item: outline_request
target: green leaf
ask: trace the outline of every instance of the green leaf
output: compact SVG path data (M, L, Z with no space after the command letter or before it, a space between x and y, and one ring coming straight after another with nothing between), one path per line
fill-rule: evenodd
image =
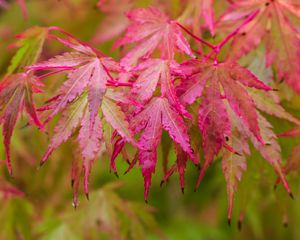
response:
M12 59L11 62L10 66L8 67L7 74L9 75L13 73L19 72L23 70L23 67L31 65L35 63L39 57L41 53L46 37L47 37L48 29L46 28L36 26L26 30L26 31L20 34L20 39L16 42L16 46L20 48L18 50Z

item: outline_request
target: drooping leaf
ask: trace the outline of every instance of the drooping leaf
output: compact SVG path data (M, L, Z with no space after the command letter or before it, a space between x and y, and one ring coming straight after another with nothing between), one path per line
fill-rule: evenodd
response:
M25 110L29 118L29 122L36 125L40 128L44 128L43 127L38 118L33 100L33 92L40 92L39 88L41 84L33 75L24 73L18 73L5 77L0 84L0 122L3 126L3 130L4 143L6 155L6 162L9 173L12 174L12 170L10 154L10 143L14 128L19 117L22 111Z
M253 100L247 91L247 87L268 91L272 89L259 80L248 70L233 62L228 61L216 64L208 60L204 62L196 60L190 60L182 65L182 70L180 74L183 75L183 82L179 88L181 93L180 99L185 103L190 104L194 102L198 97L203 100L199 110L199 117L198 124L203 136L203 147L205 155L205 159L198 178L197 185L198 186L206 170L213 161L214 156L218 154L222 146L231 149L226 143L226 138L231 136L229 117L224 104L224 101L228 102L231 108L246 127L256 138L259 142L263 142L260 131L257 114Z
M45 163L53 151L72 136L76 129L80 128L77 139L79 145L81 154L83 161L82 160L84 179L84 191L88 197L88 181L91 168L101 148L103 141L103 132L102 123L98 111L93 124L92 129L90 123L90 112L88 108L88 97L86 92L70 103L62 110L62 114L56 126L49 146L41 162L41 164ZM113 99L109 98L109 95L113 95L111 91L107 91L111 94L103 97L101 108L103 115L103 119L111 125L122 137L126 142L130 142L137 146L138 146L133 136L133 134L125 117L125 115ZM55 109L56 104L52 102L53 109ZM51 107L46 110L52 110Z
M103 134L102 123L99 117L96 117L95 120L92 130L90 127L90 115L88 111L87 110L83 119L82 118L81 127L78 136L78 140L83 161L84 183L84 191L87 195L89 191L88 192L89 177L92 165L94 162L100 149L103 137Z
M61 117L57 123L55 128L54 131L54 135L52 136L51 141L46 152L43 157L42 160L41 164L43 164L49 157L53 151L57 148L63 143L67 141L72 135L74 131L79 125L85 113L87 104L87 99L85 95L83 95L77 99L73 103L68 105L68 108L64 109L62 113Z
M259 125L261 130L261 134L265 144L263 144L256 139L252 133L251 133L241 125L237 124L239 131L250 138L254 146L259 152L266 161L272 166L279 178L288 193L292 196L292 192L286 179L284 170L282 166L281 149L280 145L277 141L277 135L273 132L272 125L260 114L258 114Z
M69 47L73 48L77 52L66 53L63 55L55 57L47 61L30 66L29 69L34 70L51 70L60 69L68 72L68 79L60 89L58 93L58 98L56 101L56 106L46 120L48 122L55 115L82 93L87 88L89 89L88 93L90 116L90 127L92 128L99 108L101 104L102 98L106 90L106 85L109 80L113 81L109 71L119 71L120 69L117 63L113 59L100 54L88 46L79 42L74 43L74 39L69 39L70 37L66 40L58 38L57 39Z
M160 141L163 127L168 132L173 141L179 145L188 155L190 159L192 159L195 164L197 163L190 145L188 133L183 120L173 107L172 108L167 99L162 97L156 97L151 100L145 108L144 110L134 117L131 123L135 132L142 132L139 142L142 149L139 150L138 158L141 166L144 179L145 191L144 196L147 201L151 180L151 176L155 171L157 160L157 148Z
M257 116L252 98L248 94L246 89L242 85L266 91L268 91L272 89L259 80L248 70L233 62L224 62L216 65L211 62L202 63L201 61L193 60L189 62L194 70L190 72L199 72L196 74L192 74L187 77L188 84L186 84L185 90L196 95L189 94L186 98L183 92L183 101L190 103L194 102L201 95L206 81L209 85L212 82L218 86L222 87L224 93L224 97L229 103L231 107L249 129L256 137L260 141L262 141L259 131ZM195 80L196 77L197 83Z
M188 155L183 151L179 145L175 144L176 156L177 156L176 161L170 168L171 169L167 170L162 181L161 180L161 185L168 180L171 175L176 171L177 171L179 175L179 179L182 192L183 193L184 193L185 183L185 176L186 166L188 159Z
M274 169L283 184L283 185L287 191L290 195L292 194L284 173L282 165L281 153L281 149L279 143L277 142L277 138L276 134L272 131L272 126L263 116L259 115L259 122L262 136L266 144L264 145L260 144L256 139L252 137L251 139L255 148L260 152L260 153L268 162Z
M228 150L224 149L223 153L222 164L223 174L224 174L227 186L228 209L228 221L230 222L231 219L234 200L234 195L237 190L238 184L241 180L242 175L244 170L246 172L247 166L246 159L244 155L239 155ZM236 129L232 133L229 144L237 151L242 154L244 153L244 146L248 144L243 136L242 138Z
M198 187L206 171L213 161L215 156L217 155L226 142L226 138L231 137L231 127L230 122L227 115L226 108L221 97L220 88L217 82L213 80L207 88L205 97L202 103L199 108L198 119L198 125L203 137L202 141L202 145L204 150L204 161L202 165L196 185Z
M117 102L129 103L122 93L108 89L108 85L117 86L120 84L112 77L111 72L119 72L121 69L117 62L85 44L81 42L71 35L60 29L56 28L49 30L56 30L64 35L65 39L50 35L55 39L76 51L67 53L55 57L47 61L27 67L32 71L36 70L57 70L49 73L52 74L63 71L67 73L68 78L59 90L57 95L48 101L47 105L41 110L51 110L44 123L48 123L56 114L62 112L62 115L55 128L55 132L51 140L49 147L42 159L41 164L45 162L56 148L71 137L75 130L79 129L77 140L79 142L84 178L84 190L88 198L88 181L92 166L102 146L103 134L102 124L99 113L101 109L105 120L123 137L125 141L130 142L137 146L137 145L125 116ZM78 168L78 161L74 161L73 167L76 177L72 178L74 182L74 206L77 207L77 198L78 180L80 176Z

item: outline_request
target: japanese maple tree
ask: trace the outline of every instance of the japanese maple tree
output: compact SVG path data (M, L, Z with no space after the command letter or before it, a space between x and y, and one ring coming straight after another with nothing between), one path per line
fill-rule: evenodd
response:
M0 114L8 172L12 173L12 167L10 151L13 132L20 115L26 111L29 124L34 124L42 131L49 125L53 118L57 118L48 148L41 160L40 165L51 159L51 154L63 143L71 139L77 144L80 157L73 159L72 176L72 185L74 189L74 203L76 207L80 180L83 175L84 193L89 196L89 177L93 164L104 150L109 155L111 169L118 175L116 159L119 154L128 162L128 172L137 164L141 170L144 180L144 197L147 202L153 176L161 159L158 153L160 147L164 147L163 131L167 132L167 141L171 142L177 159L162 159L165 168L162 183L166 182L176 170L179 174L182 193L185 187L185 174L188 162L192 163L198 175L194 185L197 189L210 166L221 159L222 168L227 187L228 203L228 221L230 222L233 209L234 197L249 161L255 161L251 153L256 150L273 168L278 178L276 184L281 183L289 195L294 196L285 175L300 167L300 145L294 148L286 164L282 164L281 147L269 116L286 120L296 125L294 129L280 135L285 137L300 136L300 121L285 110L281 101L289 98L287 92L296 96L300 91L300 2L295 0L243 0L239 1L187 0L178 1L182 8L176 16L170 15L170 9L159 1L154 1L152 6L141 8L133 1L101 1L96 6L106 15L91 42L84 42L59 27L33 27L18 36L19 40L11 46L19 48L0 84ZM34 94L49 91L43 84L51 76L63 81L51 98L36 109ZM272 72L269 78L251 70L251 64L259 58L255 53L262 49L264 55L262 59L263 70ZM64 52L50 57L44 53L43 45L50 45L54 41L60 44ZM111 41L117 57L113 58L101 52L96 44ZM25 15L27 14L23 1L18 1ZM222 12L214 13L215 8L223 8ZM198 137L192 132L196 129ZM290 88L288 92L282 88Z

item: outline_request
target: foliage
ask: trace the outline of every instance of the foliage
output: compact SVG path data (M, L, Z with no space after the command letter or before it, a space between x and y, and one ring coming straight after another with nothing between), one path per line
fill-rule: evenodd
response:
M74 207L79 205L81 182L83 177L83 190L89 202L75 213L63 212L57 218L50 208L37 231L27 232L26 220L15 226L16 233L6 230L3 236L10 239L37 237L44 239L67 239L96 238L97 232L88 229L95 229L113 239L143 239L147 228L155 229L156 235L163 238L151 214L151 208L121 198L114 187L105 187L89 192L93 183L90 176L94 165L99 164L99 159L109 159L109 169L119 176L120 169L133 172L137 163L144 179L144 201L151 197L150 186L157 184L152 176L158 171L162 178L161 185L169 180L172 174L177 170L182 192L197 171L196 189L208 184L213 169L219 166L219 176L222 168L226 187L216 180L227 191L227 217L230 225L236 194L239 214L238 221L240 227L252 199L257 199L260 194L251 193L256 185L262 184L262 189L282 184L287 193L271 193L282 207L283 222L287 222L287 204L286 195L294 199L294 183L287 180L287 175L299 169L299 144L293 147L277 137L300 137L298 114L299 103L299 45L300 4L293 0L272 0L214 1L210 0L134 1L127 0L117 1L99 0L93 4L102 12L102 21L98 27L91 16L91 6L84 0L74 1L68 0L64 10L48 21L31 20L28 29L17 35L17 41L8 46L17 49L6 71L2 66L3 79L0 83L0 121L2 128L3 144L8 172L19 178L20 183L24 181L20 170L24 163L11 161L16 152L32 166L36 165L36 158L40 158L39 172L48 165L53 166L52 172L65 175L64 169L70 172ZM37 217L32 211L30 199L18 200L24 198L23 192L13 187L4 187L4 195L17 200L9 201L3 197L12 213L19 203L24 211L24 219ZM94 26L94 30L82 35L78 29L61 23L66 12L70 13L71 6L84 9L74 17L79 20L86 19L82 27ZM25 19L37 15L36 8L58 8L59 3L29 3L27 9L23 1L18 1ZM44 150L43 156L27 147L18 127L21 123L28 132L35 132L31 143ZM4 1L0 1L0 6L6 8L13 7ZM260 230L256 228L254 235L260 239ZM54 163L41 167L44 163L60 159ZM65 146L69 146L68 152L61 151ZM25 121L22 116L25 111L28 117ZM38 129L30 128L29 125L36 125ZM63 190L67 187L58 181ZM162 172L157 165L162 162ZM273 168L272 173L265 162ZM34 22L43 26L32 26Z

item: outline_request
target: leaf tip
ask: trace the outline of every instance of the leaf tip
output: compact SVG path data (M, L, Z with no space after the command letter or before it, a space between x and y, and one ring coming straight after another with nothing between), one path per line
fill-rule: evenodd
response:
M87 200L89 200L89 193L87 191L85 194Z
M242 229L242 220L240 218L238 221L238 225L237 223L238 227L238 231L241 231Z
M13 173L12 168L9 168L8 171L10 177L13 178Z
M43 161L41 161L38 167L38 170L43 166L45 162Z
M227 220L228 226L231 226L231 218L229 216Z
M162 187L165 181L163 180L161 180L160 185L160 187Z

